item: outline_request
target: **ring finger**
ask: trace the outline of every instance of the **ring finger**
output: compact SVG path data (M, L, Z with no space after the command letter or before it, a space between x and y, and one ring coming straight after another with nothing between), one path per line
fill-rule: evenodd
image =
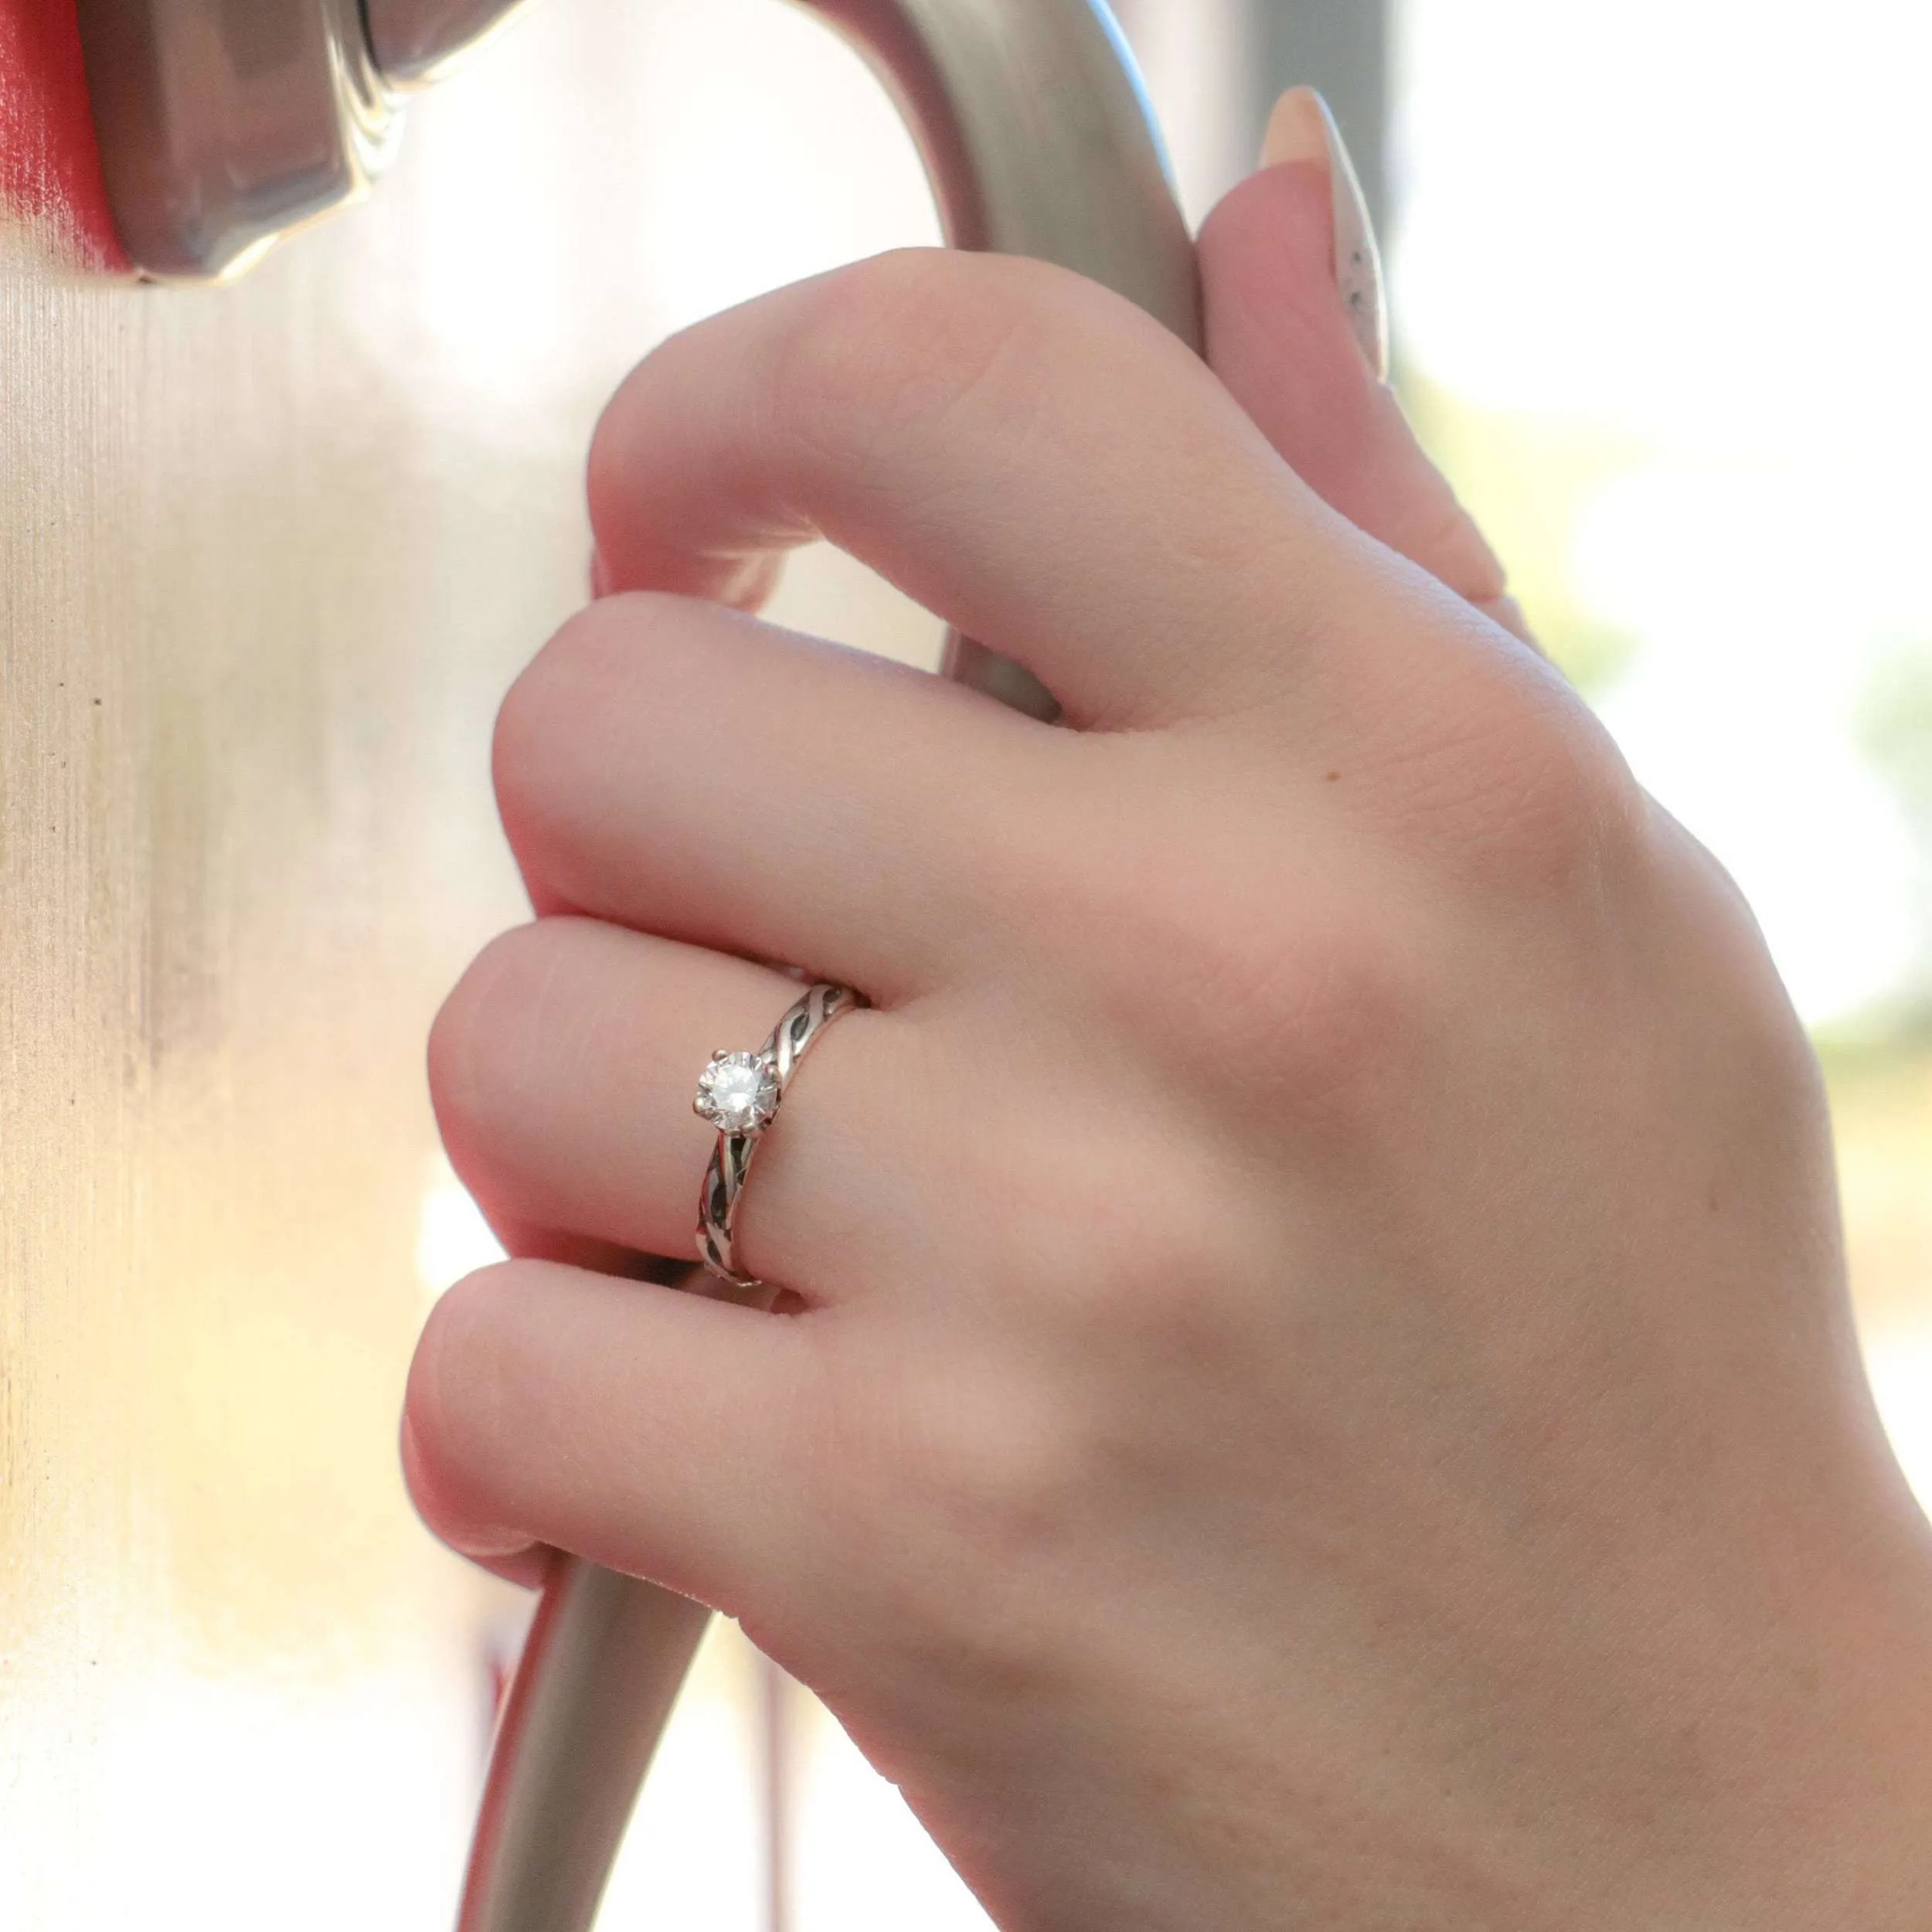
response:
M755 1050L801 992L796 981L767 967L584 919L558 917L511 932L486 949L447 1002L430 1039L430 1081L439 1121L454 1163L494 1223L559 1232L668 1257L692 1257L701 1185L717 1135L692 1109L697 1078L714 1049ZM917 1186L923 1124L895 1097L925 1085L889 1077L924 1049L916 1014L909 1010L859 1012L840 1022L801 1064L780 1116L764 1135L736 1230L739 1268L822 1303L904 1267L890 1230L917 1224L908 1195Z

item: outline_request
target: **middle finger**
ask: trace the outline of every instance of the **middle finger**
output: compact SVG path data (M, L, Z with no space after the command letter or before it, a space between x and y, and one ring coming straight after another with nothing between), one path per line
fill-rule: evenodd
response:
M568 624L519 679L504 706L495 743L496 783L504 822L538 909L573 911L718 951L784 962L890 1002L931 987L999 918L999 826L1053 813L1067 764L1065 736L937 677L784 632L736 613L677 597L631 596L605 600Z

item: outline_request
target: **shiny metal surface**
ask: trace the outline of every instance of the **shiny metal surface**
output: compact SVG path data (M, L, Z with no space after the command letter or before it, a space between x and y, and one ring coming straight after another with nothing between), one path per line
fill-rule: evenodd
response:
M1192 241L1174 198L1162 144L1124 40L1104 7L1090 0L801 0L849 38L876 65L913 128L935 189L948 241L959 247L1026 255L1060 263L1125 294L1189 342L1199 342L1199 290Z
M376 60L387 80L399 85L414 85L439 77L451 63L511 17L527 0L363 0L369 41Z
M80 22L104 169L122 241L134 264L157 278L200 278L237 273L289 230L361 196L386 159L396 128L392 104L369 53L357 0L78 0Z
M708 1611L689 1600L585 1563L562 1562L526 1641L526 1657L542 1664L520 1670L500 1725L492 1773L479 1817L471 1879L461 1918L461 1932L504 1932L504 1928L590 1926L637 1797L710 1618Z
M83 43L108 190L128 255L145 273L174 279L225 275L245 267L278 236L366 193L398 134L395 90L429 79L515 12L524 0L77 0ZM1123 40L1097 0L798 0L846 36L876 64L916 133L954 245L1055 259L1120 291L1192 340L1199 325L1191 245L1171 192L1165 158Z
M221 278L243 272L281 237L363 197L391 155L400 134L402 93L437 77L515 12L517 0L77 0L79 20L104 176L123 247L143 274L164 281Z

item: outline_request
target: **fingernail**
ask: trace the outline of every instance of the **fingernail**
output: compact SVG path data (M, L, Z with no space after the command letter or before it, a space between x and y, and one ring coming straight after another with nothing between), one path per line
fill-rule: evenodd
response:
M1379 251L1365 196L1343 138L1323 96L1311 87L1291 89L1278 101L1269 122L1261 157L1264 168L1295 162L1314 162L1326 168L1332 186L1335 279L1356 338L1378 381L1387 382L1389 366L1389 327L1386 291Z

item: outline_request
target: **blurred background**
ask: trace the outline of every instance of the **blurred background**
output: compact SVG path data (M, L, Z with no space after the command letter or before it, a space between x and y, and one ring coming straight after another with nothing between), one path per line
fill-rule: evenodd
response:
M382 577L382 607L422 655L352 655L357 599L306 598L292 631L315 635L300 675L254 668L253 638L291 634L287 608L267 605L194 706L150 681L168 743L139 811L167 825L247 811L276 773L207 782L271 710L321 717L343 681L362 681L367 729L311 734L302 894L352 908L346 934L389 977L369 1000L369 1074L330 1064L316 1013L289 1019L284 988L315 937L294 906L221 1001L183 963L148 960L152 1066L101 1069L98 1087L152 1144L141 1196L99 1208L101 1227L145 1244L73 1263L102 1281L156 1281L165 1331L127 1288L124 1353L64 1328L56 1301L1 1336L0 1711L0 1923L32 1932L145 1926L421 1928L451 1911L495 1688L514 1658L526 1606L430 1549L406 1512L389 1443L410 1338L430 1298L492 1253L488 1232L435 1151L413 1059L441 984L522 906L492 821L485 755L495 696L581 594L580 454L600 403L628 364L670 330L767 286L937 232L910 145L860 64L811 19L765 0L547 0L415 109L402 158L375 202L272 257L222 313L302 317L301 398L225 390L270 425L225 473L207 522L141 555L159 595L211 597L194 560L242 529L298 549L333 515ZM1932 75L1932 15L1918 0L1135 0L1123 7L1196 219L1252 166L1272 99L1300 81L1329 94L1378 209L1392 274L1399 385L1420 427L1508 560L1532 619L1655 791L1733 869L1753 901L1826 1063L1836 1111L1859 1311L1886 1417L1922 1494L1932 1492L1932 161L1921 102ZM643 1802L602 1923L733 1932L944 1931L987 1923L903 1808L808 1697L717 1629ZM117 372L213 355L171 294L86 295L49 294L46 238L17 219L0 250L3 338ZM782 619L918 662L937 653L932 621L841 558L809 553L791 573ZM285 1192L213 1210L195 1147L215 1068L275 1093ZM206 469L205 418L158 376L134 436L92 442L88 515L115 517L114 466ZM22 434L0 477L0 508L32 509L43 585L78 498L46 486ZM400 759L431 812L402 832L358 818L356 773ZM359 1246L289 1240L320 1199L382 1202ZM218 866L162 882L175 923L227 919ZM134 1446L56 1505L95 1411ZM405 750L379 721L406 705L430 722ZM126 376L82 372L61 393L97 399ZM64 1422L33 1422L41 1387L66 1389ZM32 1266L31 1227L6 1250L15 1274Z

